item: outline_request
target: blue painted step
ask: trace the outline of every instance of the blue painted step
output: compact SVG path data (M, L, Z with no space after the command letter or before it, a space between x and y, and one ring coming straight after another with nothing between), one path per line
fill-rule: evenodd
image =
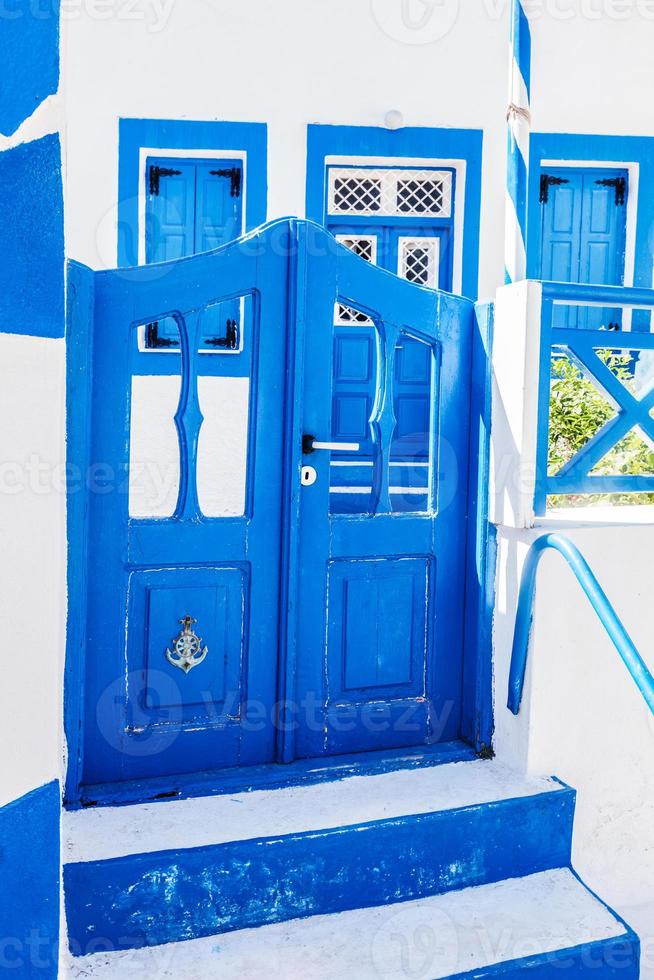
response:
M534 980L559 977L638 980L639 942L628 926L587 890L570 869L555 869L520 878L447 893L415 901L296 920L228 934L164 946L71 959L65 976L71 979L92 976L99 980L167 975L192 980L219 977L224 980L268 980L272 976L318 980L408 980L440 980L444 978L524 977Z
M70 949L77 955L88 951L99 936L107 948L159 945L297 918L406 901L569 866L575 793L555 780L526 779L511 773L497 763L475 761L278 790L82 811L66 814L67 862L63 870Z

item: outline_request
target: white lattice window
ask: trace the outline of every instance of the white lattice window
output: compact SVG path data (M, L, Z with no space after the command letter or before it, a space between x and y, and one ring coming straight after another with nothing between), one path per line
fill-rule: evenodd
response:
M373 264L377 264L377 235L370 235L338 234L335 237L338 242L344 245L360 257Z
M448 171L417 169L378 169L349 167L345 168L331 167L329 173L328 214L333 215L385 216L450 218L452 209L452 173Z
M373 264L377 264L377 236L371 235L336 234L336 240L365 260ZM373 323L366 314L342 304L336 304L335 325L348 325L369 326Z
M398 243L398 275L416 284L438 289L440 249L440 241L438 237L400 237Z

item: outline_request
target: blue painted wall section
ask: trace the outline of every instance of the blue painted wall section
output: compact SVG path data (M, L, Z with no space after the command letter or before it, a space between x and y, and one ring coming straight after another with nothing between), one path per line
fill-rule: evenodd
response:
M63 202L60 143L57 135L50 135L36 141L24 144L0 154L0 222L2 229L0 240L0 331L47 337L64 337L64 253Z
M43 100L57 91L59 76L59 0L10 0L3 3L0 19L0 54L3 82L0 86L0 133L10 136L34 111Z
M0 809L0 975L18 978L57 977L60 887L59 840L60 794L58 781L54 781L33 791Z
M445 161L462 160L466 162L464 205L462 295L476 300L478 289L479 239L481 203L481 174L483 134L481 130L468 130L408 127L395 131L379 127L316 125L308 125L307 165L306 217L323 224L325 220L325 170L328 157L351 157L355 160L366 157L384 157L392 160L406 158L427 158ZM458 199L455 207L461 207Z
M523 798L287 836L240 841L186 850L141 854L95 862L69 864L63 868L71 951L77 956L90 950L99 935L110 948L161 944L301 917L398 902L569 865L575 798L575 791L563 786L558 790Z

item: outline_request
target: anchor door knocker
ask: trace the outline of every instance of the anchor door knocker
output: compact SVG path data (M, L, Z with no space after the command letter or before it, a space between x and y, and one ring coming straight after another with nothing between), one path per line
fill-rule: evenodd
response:
M196 635L191 627L198 621L187 615L179 621L183 628L173 642L173 650L166 649L166 658L172 665L181 669L186 673L203 662L208 653L208 646L202 647L202 639Z

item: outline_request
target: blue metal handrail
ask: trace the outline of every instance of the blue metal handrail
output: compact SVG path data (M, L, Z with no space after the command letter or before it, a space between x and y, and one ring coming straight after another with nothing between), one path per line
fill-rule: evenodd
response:
M519 593L509 679L508 709L516 716L519 712L522 699L528 656L528 650L532 621L537 569L543 553L549 548L558 551L569 565L608 634L650 710L654 715L654 677L648 668L585 559L575 544L566 536L547 532L535 540L529 550L523 569Z

